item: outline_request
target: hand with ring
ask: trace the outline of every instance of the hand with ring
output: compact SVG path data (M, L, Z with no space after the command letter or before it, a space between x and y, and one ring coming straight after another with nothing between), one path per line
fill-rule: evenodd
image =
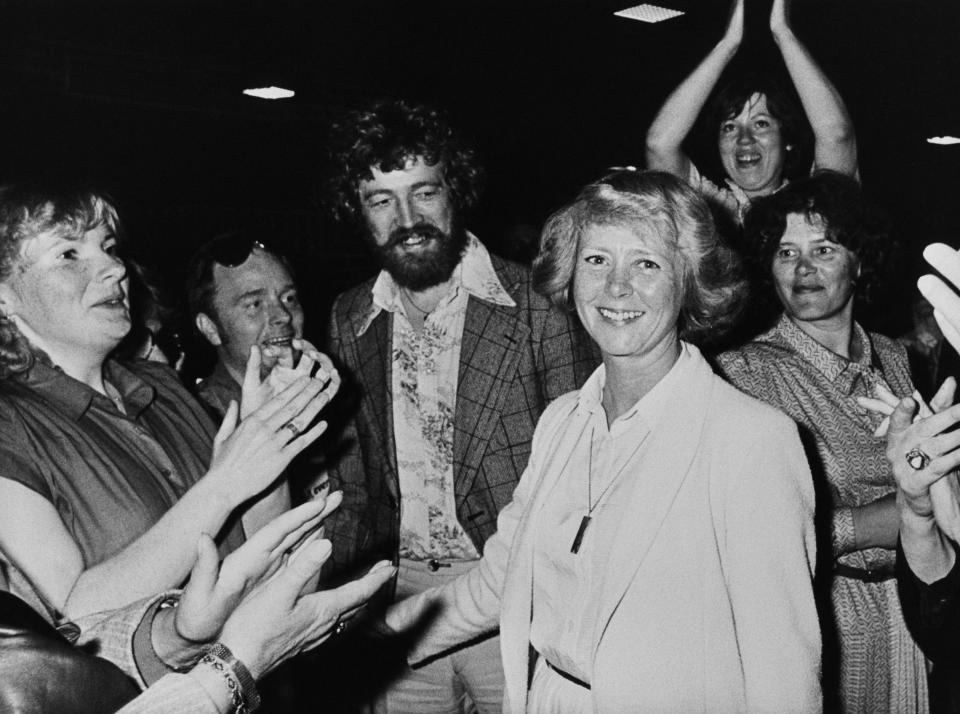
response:
M960 404L913 421L919 406L914 399L908 398L901 401L891 414L886 453L898 486L897 502L902 522L909 521L926 524L932 521L951 539L960 540L960 487L956 470L960 465L960 431L947 431L960 421Z
M235 402L231 402L215 440L210 467L203 481L224 496L231 508L262 492L277 479L293 458L322 434L327 426L326 421L315 421L316 417L329 401L329 393L320 381L306 376L301 376L281 392L270 399L257 410L238 423L238 408Z

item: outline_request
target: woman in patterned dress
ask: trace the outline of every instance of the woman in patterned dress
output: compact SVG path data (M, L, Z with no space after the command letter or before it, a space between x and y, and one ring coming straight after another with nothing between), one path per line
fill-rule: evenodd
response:
M719 369L740 389L781 409L798 422L825 507L820 515L825 526L828 519L830 539L821 549L821 586L829 587L834 633L826 621L824 689L830 709L832 687L843 712L915 712L927 710L926 664L903 624L893 571L898 528L894 480L885 456L884 440L878 435L882 416L863 409L856 399L893 393L901 398L913 392L905 349L893 340L864 330L853 318L854 300L870 295L888 241L884 224L865 202L855 180L832 172L819 172L753 204L744 231L761 280L773 288L784 310L773 328L738 349L718 356Z

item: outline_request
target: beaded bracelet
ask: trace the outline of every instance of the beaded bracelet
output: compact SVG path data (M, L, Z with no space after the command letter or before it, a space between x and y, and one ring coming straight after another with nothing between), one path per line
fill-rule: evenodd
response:
M260 704L260 699L254 679L245 665L222 643L216 643L207 649L200 661L212 667L225 678L230 693L233 710L236 714L248 714L256 710Z

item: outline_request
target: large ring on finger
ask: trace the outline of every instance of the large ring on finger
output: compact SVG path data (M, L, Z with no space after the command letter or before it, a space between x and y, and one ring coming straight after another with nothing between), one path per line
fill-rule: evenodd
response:
M914 447L904 456L909 466L916 471L920 471L926 468L931 463L931 457L918 447Z
M300 430L295 423L291 420L284 424L280 429L288 429L291 433L291 439L295 438L300 435Z
M334 635L339 635L343 633L347 626L347 622L343 620L339 620L336 625L334 629Z

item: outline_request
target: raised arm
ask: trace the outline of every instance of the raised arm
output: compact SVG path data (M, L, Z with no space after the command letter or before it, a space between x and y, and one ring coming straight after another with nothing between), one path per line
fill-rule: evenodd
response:
M778 46L814 134L814 160L816 168L830 169L852 176L858 176L857 148L854 128L842 98L837 90L817 64L808 50L796 37L789 23L788 0L774 0L770 20L770 26L773 37Z
M208 472L168 511L151 528L105 561L88 567L79 548L50 500L12 479L0 478L0 546L5 556L25 574L50 605L71 618L119 607L183 583L196 556L196 544L202 533L217 534L231 511L269 486L297 453L322 433L326 425L322 422L295 440L285 425L293 419L307 425L329 399L318 380L301 379L271 400L237 427L236 423L237 408L232 405L218 435L214 459ZM15 464L16 454L6 460Z
M686 180L690 161L683 151L682 144L690 132L722 73L739 49L743 37L744 15L744 0L733 0L726 30L722 38L691 74L669 95L648 129L646 140L646 160L648 169L664 170Z

